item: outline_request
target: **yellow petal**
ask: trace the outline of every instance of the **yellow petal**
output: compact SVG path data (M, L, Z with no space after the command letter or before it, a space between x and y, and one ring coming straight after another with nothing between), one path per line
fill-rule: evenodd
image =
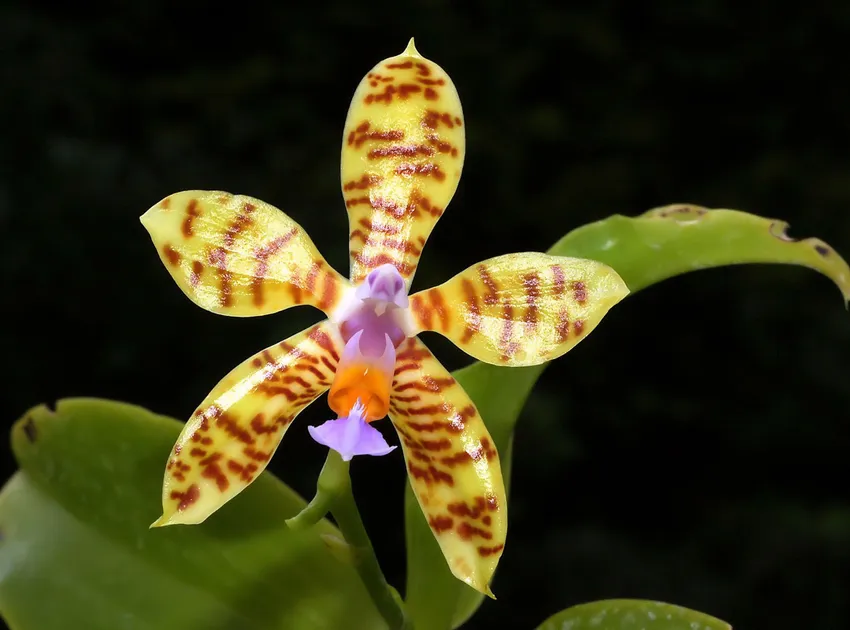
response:
M489 585L504 547L507 527L507 500L497 452L485 425L468 395L421 341L413 337L399 346L389 415L400 437L412 488L453 574L477 590L492 597Z
M354 95L345 124L341 160L341 171L343 194L349 215L350 231L351 281L358 284L372 269L386 263L393 263L410 286L423 247L434 226L453 196L459 181L465 153L464 121L459 97L452 81L442 68L420 55L412 41L401 55L384 60L374 67L361 82Z
M162 200L143 215L140 220L149 233L164 264L183 292L196 304L215 313L234 316L253 316L276 312L298 304L310 304L330 313L337 304L349 283L328 265L304 230L288 216L273 206L254 198L217 191L196 191L178 192Z
M298 414L329 387L336 369L342 344L335 325L325 321L255 355L231 371L204 400L183 429L168 460L163 486L163 515L152 526L200 523L249 485L266 466L289 425Z
M535 253L519 253L501 256L476 264L439 286L411 295L410 310L414 330L434 330L446 336L459 347L478 360L497 365L522 366L536 365L560 356L572 348L592 331L609 309L629 293L624 282L612 268L594 261Z

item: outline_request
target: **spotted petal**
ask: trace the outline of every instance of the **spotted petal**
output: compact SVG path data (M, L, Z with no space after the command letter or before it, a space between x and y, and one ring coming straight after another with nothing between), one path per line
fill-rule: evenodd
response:
M143 215L141 221L148 231L164 264L183 292L195 303L212 312L234 316L252 316L273 313L301 303L313 305L328 313L333 310L349 283L328 265L304 230L294 221L275 207L254 198L217 191L196 191L179 192L165 198Z
M249 485L266 466L292 420L308 405L328 388L335 372L342 343L335 326L325 321L306 330L249 358L228 374L203 401L182 431L168 460L163 487L163 515L153 526L200 523Z
M541 253L521 253L501 256L474 265L437 287L414 294L410 299L412 326L415 331L432 330L445 335L459 347L478 360L497 365L522 366L535 365L559 357L581 341L600 321L607 311L628 294L628 288L616 272L606 265L585 259L549 256Z
M477 590L491 596L489 584L504 547L507 525L507 500L496 448L471 399L422 342L413 337L399 346L389 415L400 437L412 488L453 574Z
M465 149L462 108L454 84L442 68L419 54L411 40L403 54L382 61L362 80L354 95L345 124L341 160L342 187L350 225L351 280L357 284L373 269L385 263L393 263L410 286L423 247L434 226L453 196L460 178Z

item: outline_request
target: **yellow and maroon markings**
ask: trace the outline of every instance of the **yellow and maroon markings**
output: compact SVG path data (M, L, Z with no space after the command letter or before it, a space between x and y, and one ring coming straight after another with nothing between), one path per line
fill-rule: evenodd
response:
M277 208L254 198L217 191L184 191L165 198L142 216L141 221L150 234L164 264L183 292L195 303L210 311L231 316L249 316L273 313L298 304L310 304L328 313L337 305L348 282L329 266L301 227Z
M595 327L610 308L628 294L628 289L616 272L606 265L588 260L551 256L539 253L521 253L497 257L472 266L438 287L415 293L410 299L410 312L416 331L431 330L443 334L476 359L495 364L516 366L533 365L557 358L573 347Z
M174 447L167 464L163 487L163 515L153 526L201 522L250 484L266 466L292 420L309 404L329 387L334 376L343 344L334 324L325 321L261 352L245 361L228 374L203 401L184 428Z
M471 399L420 340L412 338L402 343L398 350L389 415L400 437L412 488L454 575L482 593L490 595L489 584L504 546L507 526L507 503L497 452L490 436Z
M351 280L357 284L374 268L387 263L395 265L409 285L428 236L454 194L461 174L465 144L461 104L451 79L439 66L420 56L411 42L403 54L381 62L362 80L354 95L346 122L342 150L342 188L350 223Z

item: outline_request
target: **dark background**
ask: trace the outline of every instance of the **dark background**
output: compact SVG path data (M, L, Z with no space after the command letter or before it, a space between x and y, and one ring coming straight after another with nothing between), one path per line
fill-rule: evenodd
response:
M376 62L400 52L414 35L420 52L448 70L463 100L467 133L466 167L457 196L429 242L414 287L433 285L480 259L511 251L545 249L573 227L617 213L634 214L674 201L735 208L791 221L793 236L817 235L850 256L850 97L847 74L850 8L848 2L748 3L714 0L565 4L429 1L358 6L346 1L230 5L218 12L211 3L150 1L133 3L48 5L5 1L0 8L0 217L3 320L0 349L5 360L2 411L8 425L33 404L79 394L127 400L182 419L220 378L249 354L295 332L319 316L307 308L256 320L219 318L192 305L169 278L137 217L167 194L188 188L221 189L255 196L281 207L305 227L331 263L345 272L347 224L337 175L343 121L356 83ZM547 370L527 406L517 432L509 544L493 587L500 600L486 603L469 627L531 627L560 608L588 600L627 596L666 600L709 612L744 628L850 628L850 492L847 488L850 319L830 281L801 267L750 266L699 272L653 286L617 307L588 340ZM403 588L402 463L397 455L356 462L355 490L390 581ZM304 430L328 416L320 402L290 431L270 469L310 496L324 454ZM448 343L425 338L451 369L467 363ZM15 467L5 447L4 476Z

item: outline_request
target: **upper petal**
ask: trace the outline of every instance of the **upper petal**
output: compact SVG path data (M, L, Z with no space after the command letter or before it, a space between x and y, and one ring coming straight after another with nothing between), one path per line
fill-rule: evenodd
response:
M535 365L557 358L573 347L595 328L607 311L628 294L628 288L618 274L608 266L591 260L551 256L540 253L520 253L500 256L474 265L437 287L414 294L410 299L412 326L415 331L431 330L443 334L474 358L491 364L517 366Z
M412 40L403 54L381 61L362 80L353 97L345 124L342 147L341 170L343 194L349 215L350 231L351 280L358 284L373 269L387 262L395 265L409 286L426 240L454 194L461 174L465 149L462 109L456 89L444 70L418 53Z
M412 488L453 574L480 592L490 595L489 584L504 547L507 527L507 500L496 448L485 425L468 395L419 339L413 338L404 342L399 350L389 415L400 437Z
M140 217L152 239L163 262L183 292L194 302L207 310L231 316L253 316L276 312L298 304L311 304L330 314L350 284L328 265L304 230L293 220L272 205L250 197L218 191L195 191L177 193L165 198Z
M201 522L249 485L266 466L292 420L309 404L328 388L334 376L342 345L335 326L326 320L251 357L228 374L203 401L181 432L168 461L163 484L163 515L154 525Z

